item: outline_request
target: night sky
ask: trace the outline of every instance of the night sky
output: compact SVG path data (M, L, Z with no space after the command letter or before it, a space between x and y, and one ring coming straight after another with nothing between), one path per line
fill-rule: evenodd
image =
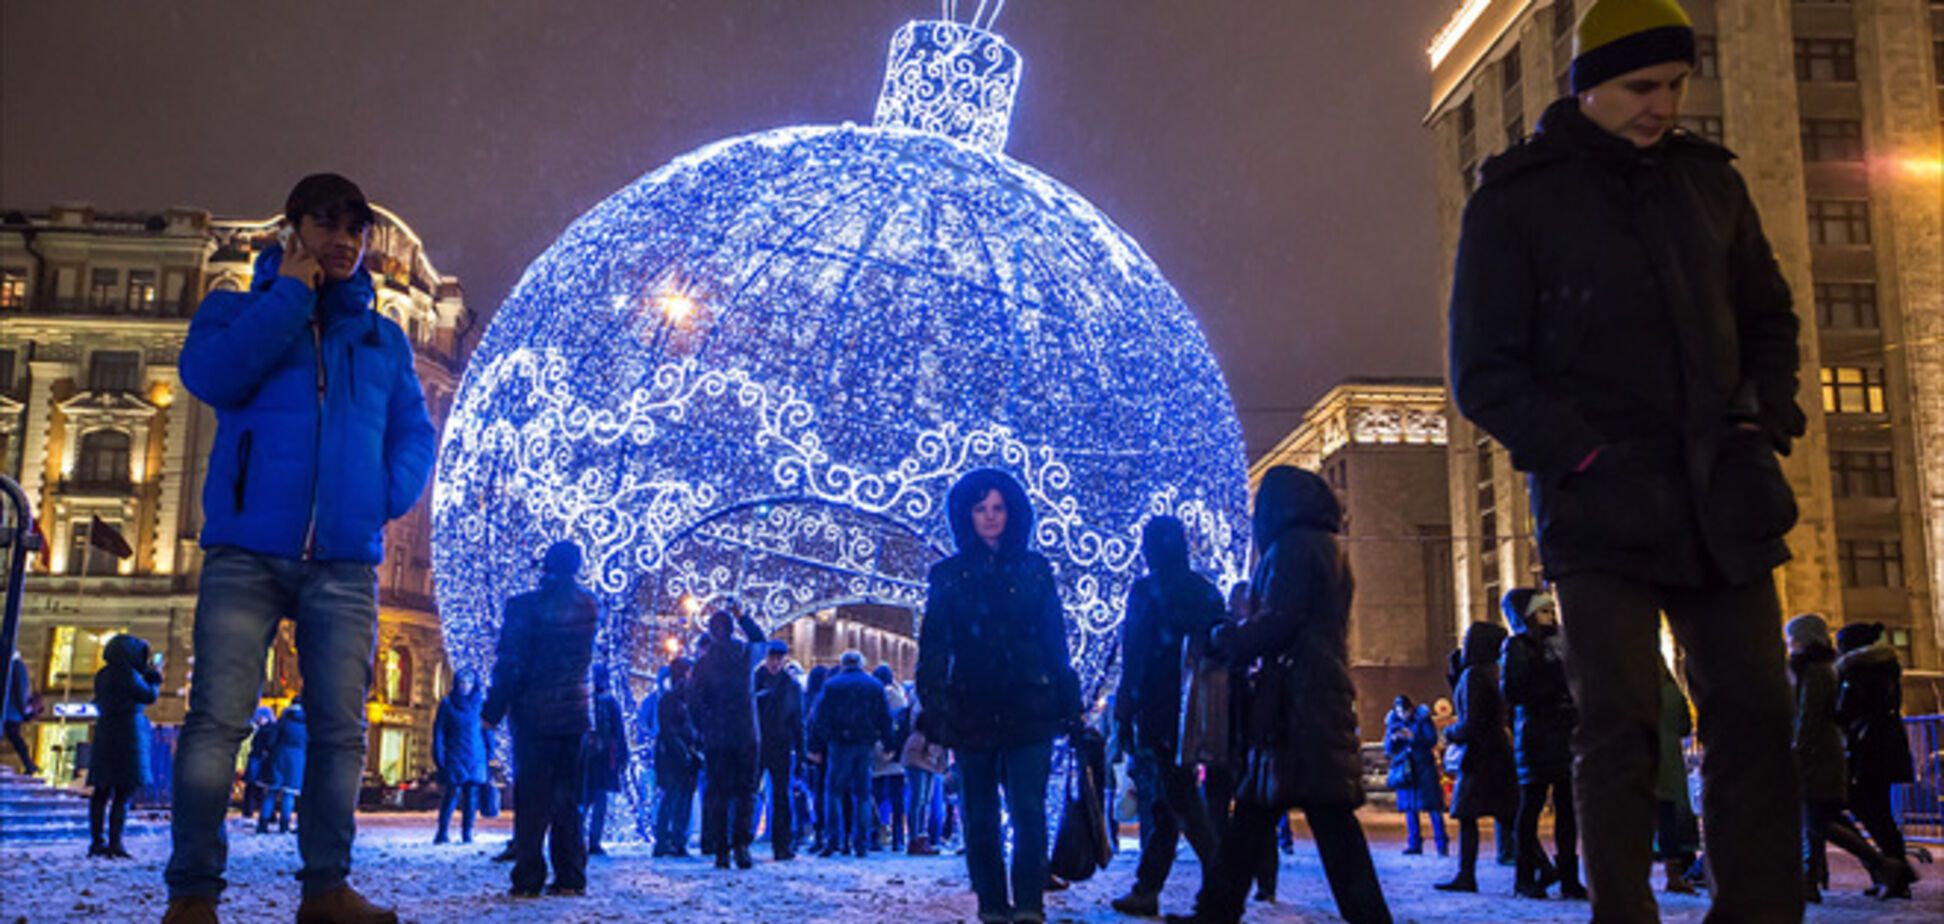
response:
M270 216L300 175L325 169L346 173L420 232L440 270L459 276L475 309L489 314L529 263L583 210L677 155L724 137L790 124L870 121L890 34L905 20L939 13L938 0L530 0L339 0L331 3L65 0L0 3L0 207L33 211L72 200L119 212L192 204L223 216ZM1348 375L1435 375L1438 371L1437 243L1424 48L1453 5L1449 0L1010 0L997 27L1027 60L1008 153L1076 188L1143 244L1200 318L1241 409L1252 457L1272 445L1325 389Z

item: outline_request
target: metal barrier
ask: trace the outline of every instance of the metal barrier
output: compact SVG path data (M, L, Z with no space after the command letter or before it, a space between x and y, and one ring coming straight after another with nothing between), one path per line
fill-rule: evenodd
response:
M1944 844L1944 715L1932 714L1904 718L1915 771L1915 782L1896 786L1892 789L1892 809L1907 841L1931 844Z

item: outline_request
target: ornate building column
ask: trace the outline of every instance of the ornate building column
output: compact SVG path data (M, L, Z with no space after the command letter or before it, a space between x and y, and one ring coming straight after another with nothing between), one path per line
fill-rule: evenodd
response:
M155 473L158 486L155 508L153 566L156 574L176 574L186 508L184 495L191 420L194 414L194 402L187 399L180 382L179 371L175 365L152 364L149 368L152 399L162 409L164 430L160 470Z
M29 363L30 382L21 456L22 461L19 482L29 501L35 505L37 518L45 524L51 512L47 498L43 494L49 457L48 444L53 412L52 385L58 379L72 376L75 367L68 362L35 360ZM49 542L55 539L47 525L42 525L43 533Z

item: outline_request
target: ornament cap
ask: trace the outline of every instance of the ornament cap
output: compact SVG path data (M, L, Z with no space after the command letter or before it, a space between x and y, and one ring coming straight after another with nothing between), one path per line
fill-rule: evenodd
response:
M896 32L891 43L885 81L876 107L875 124L879 127L906 128L938 134L995 154L1004 150L1023 66L1021 56L998 34L977 26L945 20L924 20L908 23Z

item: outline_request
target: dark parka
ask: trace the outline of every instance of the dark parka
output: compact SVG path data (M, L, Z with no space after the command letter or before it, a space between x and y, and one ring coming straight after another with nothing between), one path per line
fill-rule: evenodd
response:
M1354 588L1346 556L1336 540L1342 524L1340 505L1326 483L1312 472L1285 466L1271 469L1260 482L1253 514L1254 541L1261 554L1250 583L1251 619L1217 627L1210 647L1216 657L1241 666L1258 662L1243 735L1250 755L1242 789L1244 793L1274 792L1288 805L1306 808L1360 805L1363 801L1361 757L1347 644L1348 623ZM1274 783L1257 776L1273 767Z
M1418 705L1406 715L1400 715L1395 708L1386 714L1385 752L1392 769L1389 778L1394 782L1398 811L1407 813L1423 811L1442 812L1445 807L1442 779L1434 754L1438 739L1438 731L1428 706ZM1406 768L1401 774L1395 769L1400 766Z
M1494 623L1473 623L1467 630L1461 649L1462 667L1454 693L1455 722L1446 729L1446 740L1452 745L1462 745L1464 750L1453 789L1450 814L1455 818L1470 819L1487 817L1510 818L1517 812L1519 796L1512 742L1507 729L1506 708L1498 686L1497 655L1507 634L1504 629Z
M1840 683L1836 708L1847 742L1850 779L1860 786L1913 782L1914 768L1902 717L1901 669L1893 649L1879 641L1843 653L1835 665Z
M1455 398L1461 412L1509 449L1515 468L1528 473L1543 562L1550 579L1590 570L1668 585L1700 585L1716 573L1736 585L1763 579L1789 555L1781 537L1796 520L1796 505L1775 456L1805 429L1797 403L1798 319L1747 190L1726 149L1679 130L1644 151L1596 126L1568 96L1546 110L1536 134L1486 163L1464 215L1451 303L1450 360Z
M145 714L146 705L156 702L162 677L149 663L150 647L146 641L128 634L118 634L104 645L103 666L95 675L93 700L98 712L89 764L89 785L98 788L113 788L132 792L151 783L150 756L151 726Z
M1560 637L1556 628L1526 624L1518 598L1509 596L1502 608L1514 634L1505 641L1500 652L1500 684L1504 699L1513 712L1515 759L1519 784L1564 783L1571 781L1572 761L1570 738L1578 717L1567 683Z
M433 739L433 754L440 782L447 786L488 783L488 749L481 717L484 693L470 671L461 671L453 688L441 702L436 715Z
M595 694L593 702L593 725L582 754L583 778L582 793L591 795L621 791L629 755L624 714L618 699L610 692L602 691Z
M1184 526L1177 518L1164 516L1150 520L1143 532L1143 555L1150 573L1136 581L1130 591L1122 631L1122 673L1115 697L1116 720L1133 724L1135 746L1173 759L1179 734L1182 704L1182 669L1184 645L1192 638L1205 638L1210 629L1226 617L1222 595L1212 583L1191 569Z
M848 666L828 677L822 688L810 720L810 748L822 753L829 744L856 746L876 743L889 747L894 731L892 719L883 685L874 677L855 666Z
M687 662L682 662L682 670L670 674L668 686L661 692L657 702L656 734L654 752L655 767L658 785L664 787L693 787L701 764L701 738L694 725L689 705L690 691Z
M1079 679L1070 661L1062 602L1050 562L1028 547L1034 514L1022 487L1008 474L988 469L966 473L948 494L947 511L959 552L931 567L916 668L917 694L925 705L919 724L931 742L964 750L1007 749L1048 742L1079 725L1082 713ZM996 549L989 548L973 531L971 509L994 489L1001 493L1007 510L1006 526Z
M482 712L483 721L494 726L510 714L515 735L580 736L591 728L591 686L589 674L599 619L596 599L576 586L571 572L544 574L537 589L506 601L490 688Z
M738 640L729 633L712 631L708 649L698 658L690 682L690 704L693 717L708 752L748 752L753 756L758 748L759 734L751 672L764 654L765 635L758 624L747 615L739 614L735 618L747 640Z
M1847 800L1847 775L1843 738L1836 711L1837 681L1834 664L1836 652L1825 639L1789 656L1789 663L1796 705L1791 745L1799 768L1801 790L1805 800L1826 803L1841 803Z
M769 671L766 667L760 667L752 674L761 740L760 756L763 766L773 766L787 762L804 754L806 721L803 703L803 690L788 670Z

